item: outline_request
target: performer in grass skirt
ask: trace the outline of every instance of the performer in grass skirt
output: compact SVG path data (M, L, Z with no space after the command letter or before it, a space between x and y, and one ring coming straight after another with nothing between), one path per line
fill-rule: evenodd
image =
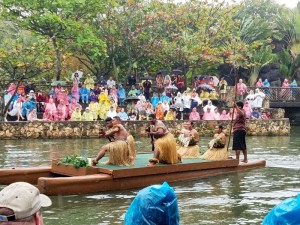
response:
M215 134L213 139L209 142L208 147L209 149L201 156L200 157L201 159L212 160L226 160L228 157L228 152L226 146L226 137L224 132L223 131L223 126L219 125L215 127L216 134Z
M148 131L150 135L154 138L152 142L153 145L154 143L154 157L149 160L149 162L148 166L153 166L157 164L157 163L172 164L177 164L175 163L181 162L181 158L179 154L177 153L176 148L176 140L174 137L168 130L162 121L156 119L156 117L154 114L150 114L149 119L151 126L147 131Z
M106 152L110 152L109 153L108 161L103 164L110 164L120 166L129 166L134 165L135 157L136 157L136 153L133 136L129 134L125 128L121 124L121 120L117 115L113 119L109 118L106 119L107 127L108 125L109 130L100 132L100 136L109 138L110 142L102 147L99 152L97 156L93 161L93 166L97 165L98 161L104 156Z
M191 121L187 121L183 123L183 128L180 133L180 134L177 139L177 153L181 155L182 158L199 158L200 156L199 148L198 144L199 138L199 132L198 134L197 130L193 129Z

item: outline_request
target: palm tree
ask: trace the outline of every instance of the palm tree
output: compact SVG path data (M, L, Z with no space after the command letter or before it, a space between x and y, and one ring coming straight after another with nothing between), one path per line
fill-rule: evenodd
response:
M278 15L276 22L277 28L280 32L284 34L283 41L286 43L287 47L279 53L278 62L280 65L281 72L288 78L293 78L298 69L300 65L300 13L299 9L293 9L295 10L290 10L287 14L286 10L282 10Z

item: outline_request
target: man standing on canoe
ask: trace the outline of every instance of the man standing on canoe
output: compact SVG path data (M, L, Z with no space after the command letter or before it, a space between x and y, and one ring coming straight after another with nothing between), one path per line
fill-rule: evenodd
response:
M176 141L174 137L168 130L162 121L156 119L156 117L154 114L150 114L149 117L151 127L148 130L150 136L154 137L154 150L154 154L153 158L150 159L149 162L148 166L153 166L157 164L157 163L174 164L181 162L181 158L179 154L177 154L176 147Z
M97 156L93 161L93 166L97 165L99 160L103 157L108 150L109 154L109 160L104 164L109 164L121 166L129 166L134 164L136 154L133 136L128 133L121 123L121 119L116 115L112 120L112 126L110 130L100 132L100 137L109 137L111 142L103 146L100 150Z
M244 160L241 161L245 163L249 162L248 161L247 156L246 139L245 141L246 133L246 114L244 109L243 108L244 105L243 102L237 102L235 105L236 116L233 127L233 142L232 151L233 149L236 153L236 159L240 160L239 159L240 153L242 151L244 156Z

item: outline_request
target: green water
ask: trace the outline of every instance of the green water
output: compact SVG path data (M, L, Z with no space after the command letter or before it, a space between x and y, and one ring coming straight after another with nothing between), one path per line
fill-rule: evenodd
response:
M300 192L300 177L299 173L300 165L300 127L293 127L291 137L247 137L250 159L267 159L267 167L234 174L223 175L191 181L172 183L178 198L181 224L207 225L211 224L222 225L249 225L260 224L267 213L272 207L288 197L293 197ZM129 190L127 191L109 192L77 196L64 196L52 197L53 205L43 212L45 225L92 225L123 224L123 219L127 209L138 190ZM107 141L103 140L93 139L76 140L69 139L65 140L0 140L0 167L22 167L49 165L50 159L59 158L67 154L80 154L92 157L97 154L99 146ZM139 151L147 152L151 151L150 139L142 139L137 142ZM201 138L201 148L205 148L209 138Z

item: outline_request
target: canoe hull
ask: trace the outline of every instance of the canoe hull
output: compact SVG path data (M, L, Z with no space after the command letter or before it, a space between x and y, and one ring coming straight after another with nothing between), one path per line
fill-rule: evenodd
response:
M125 190L144 187L150 185L165 182L163 181L172 182L191 180L195 180L212 176L243 171L256 168L263 167L266 165L266 160L260 160L254 161L247 163L240 163L236 160L226 160L222 161L206 162L198 163L169 165L165 166L149 167L119 170L111 170L99 168L97 173L90 175L76 176L68 177L51 172L51 167L22 168L6 169L0 169L0 184L7 185L14 182L21 181L28 182L32 184L37 184L40 192L51 196L56 195L67 195L88 194L109 191Z
M4 185L8 185L12 183L20 181L27 182L33 184L37 184L37 182L38 178L43 177L51 177L54 175L51 171L51 167L34 167L32 168L19 168L1 169L0 172L0 184Z

